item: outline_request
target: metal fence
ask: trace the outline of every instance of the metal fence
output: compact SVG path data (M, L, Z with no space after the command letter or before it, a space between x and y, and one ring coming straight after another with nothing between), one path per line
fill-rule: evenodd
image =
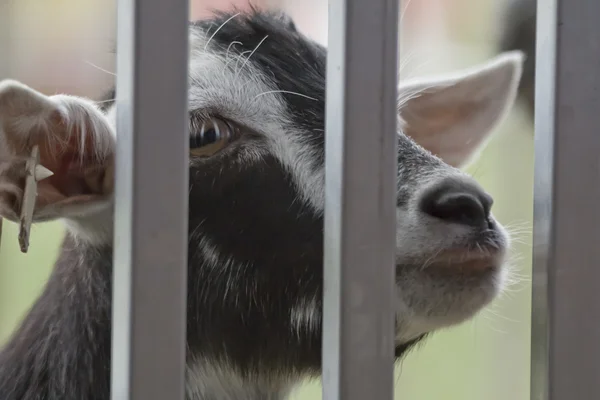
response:
M188 0L119 0L117 84L119 142L117 153L115 271L112 396L114 400L184 399L188 169L187 104ZM326 400L391 399L393 395L393 314L392 310L394 237L395 136L383 132L395 132L398 24L398 5L396 0L330 0L327 106L340 111L327 114L326 183L326 247L324 348L324 393ZM539 0L536 108L536 183L533 335L532 340L532 400L577 400L600 399L600 265L600 211L600 131L600 2L591 0ZM358 306L345 300L354 293L369 293ZM363 146L365 127L381 136ZM363 30L365 18L379 21L377 31ZM181 132L178 137L160 135L164 131Z
M184 392L187 273L189 142L187 122L188 60L188 0L119 0L117 20L117 127L118 133L115 224L112 377L112 399L184 399ZM179 132L179 135L164 135L163 132Z
M536 72L536 105L535 178L533 294L532 321L532 400L600 399L600 254L600 111L600 2L593 0L538 0Z

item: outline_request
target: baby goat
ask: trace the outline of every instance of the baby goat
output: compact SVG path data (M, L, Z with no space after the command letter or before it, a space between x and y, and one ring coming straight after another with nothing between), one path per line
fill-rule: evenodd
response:
M323 251L325 76L326 49L304 36L285 15L255 10L237 15L224 13L190 25L190 77L189 98L190 150L187 386L187 399L284 399L297 382L320 375L321 361ZM0 86L0 215L15 222L22 191L24 159L34 144L39 145L42 164L56 173L40 183L34 222L64 219L68 229L61 252L45 289L0 355L0 400L79 399L109 399L114 158L116 137L114 105L63 95L46 96L16 81L3 81ZM522 54L513 51L473 69L446 77L400 83L398 108L402 126L398 133L396 355L398 359L427 334L471 318L498 295L507 274L503 264L509 236L491 214L492 200L473 179L457 170L477 151L514 102L521 74Z

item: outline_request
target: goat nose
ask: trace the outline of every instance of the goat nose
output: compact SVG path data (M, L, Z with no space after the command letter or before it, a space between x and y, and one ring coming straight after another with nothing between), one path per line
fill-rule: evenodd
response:
M446 179L430 188L425 192L421 200L420 206L422 211L432 216L445 221L480 228L484 228L489 226L490 209L493 203L493 198L477 186L465 180L452 179Z

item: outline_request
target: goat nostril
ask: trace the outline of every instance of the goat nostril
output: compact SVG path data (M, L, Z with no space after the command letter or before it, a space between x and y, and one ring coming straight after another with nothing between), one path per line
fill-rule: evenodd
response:
M449 222L484 228L489 227L490 210L493 203L491 196L476 190L465 190L464 186L458 190L447 186L441 190L435 190L425 195L421 203L422 211L432 216L443 220Z
M483 206L486 217L487 218L489 218L494 201L490 194L485 193L481 193L480 196L481 201Z

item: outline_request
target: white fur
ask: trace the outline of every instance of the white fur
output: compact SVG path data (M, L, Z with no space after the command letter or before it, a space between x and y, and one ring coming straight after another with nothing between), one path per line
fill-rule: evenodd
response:
M307 332L315 332L320 323L321 323L322 315L320 308L319 308L317 299L312 299L308 300L302 299L290 310L290 318L292 329L295 330L299 337L303 335Z
M82 146L88 134L92 136L94 153L89 153L80 148L80 153L97 160L104 160L113 155L115 148L115 135L112 127L107 119L93 102L87 99L66 95L46 96L19 82L8 80L0 83L0 162L10 165L29 156L25 146L38 138L31 135L44 135L44 139L48 144L61 146L66 144L71 134L79 135ZM33 217L34 222L41 222L61 218L65 218L69 227L84 240L94 243L105 243L112 239L112 213L103 211L111 209L111 199L103 198L96 201L63 204L59 203L52 203L36 207ZM16 213L12 210L7 210L2 213L7 217L16 220ZM18 144L16 149L8 145L8 137ZM12 182L0 182L6 189ZM12 179L19 178L13 175ZM59 118L61 123L57 124Z
M6 143L7 134L25 141L30 139L31 132L47 135L48 139L61 140L69 139L64 134L78 132L83 140L88 135L93 135L95 153L88 155L100 158L104 158L113 153L115 148L114 132L107 119L101 112L93 101L80 97L65 95L46 96L19 82L10 80L0 81L0 145L0 159L7 159L16 155L8 153L9 148ZM50 122L57 114L65 121L64 132L55 132L56 127Z
M254 376L244 379L225 362L202 360L194 360L189 362L186 371L186 398L191 399L234 400L279 400L287 398L293 387L298 381L298 377L276 377Z

